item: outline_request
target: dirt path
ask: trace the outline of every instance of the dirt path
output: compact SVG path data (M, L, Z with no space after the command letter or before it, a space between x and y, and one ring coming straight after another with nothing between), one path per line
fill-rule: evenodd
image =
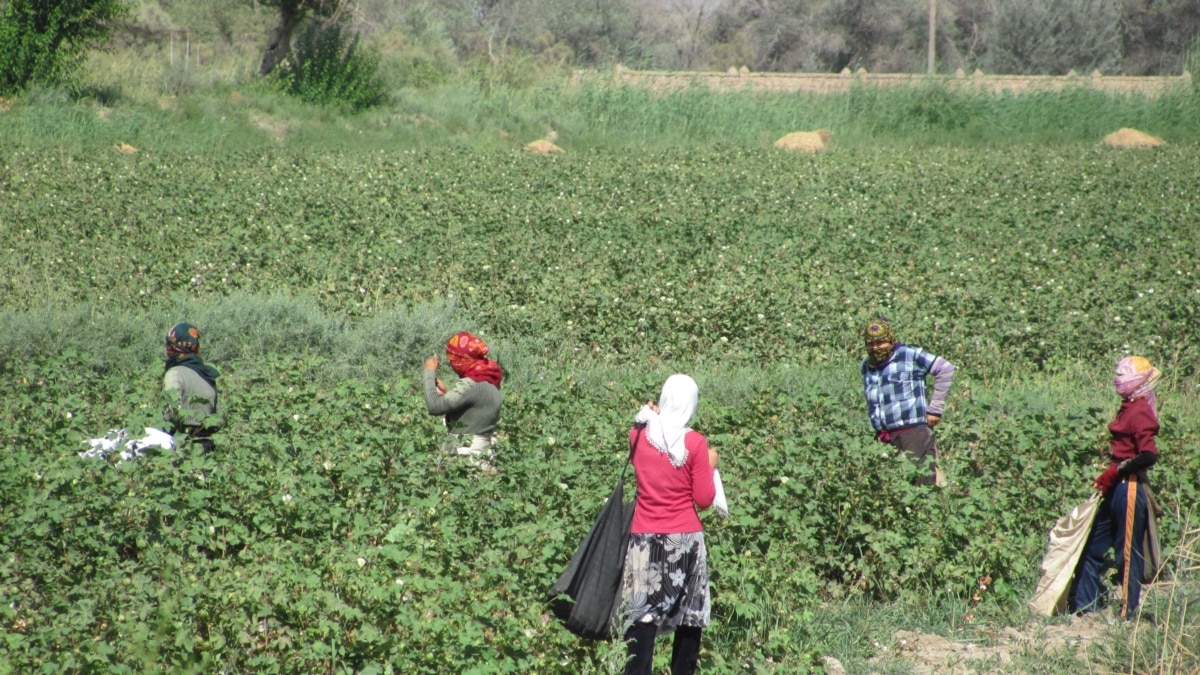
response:
M910 662L913 674L1000 672L1011 669L1015 659L1023 655L1046 655L1070 649L1080 661L1087 660L1087 648L1092 642L1102 638L1114 628L1103 616L1094 615L1059 624L1033 624L1024 628L1008 628L992 633L981 633L973 641L957 641L938 635L899 630L894 634L894 642L887 654L872 660L877 663L887 659L899 659Z

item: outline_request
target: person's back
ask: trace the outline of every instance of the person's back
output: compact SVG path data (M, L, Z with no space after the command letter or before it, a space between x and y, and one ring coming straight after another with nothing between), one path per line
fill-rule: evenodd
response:
M474 457L475 464L486 472L495 473L492 463L494 434L499 421L504 396L500 389L504 374L499 364L488 357L489 348L482 340L468 332L462 331L451 337L446 345L446 358L460 379L451 390L436 376L439 360L436 355L426 360L423 373L423 390L427 410L430 414L443 416L449 436L443 447L448 450L457 445L464 435L473 435L471 445L454 449L457 454Z
M443 415L449 432L455 434L491 435L497 427L503 402L503 395L500 389L492 383L476 381L465 377L459 379L455 386L444 394L437 393L435 372L427 370L424 375L425 385L425 396L427 411L433 415Z
M215 449L211 435L221 426L216 416L218 408L218 395L216 382L219 372L200 357L200 334L198 328L186 323L179 323L172 327L166 338L167 359L163 379L163 392L171 399L163 411L164 420L170 425L171 434L186 433L199 443L205 453Z
M632 459L637 475L637 495L623 572L622 591L627 649L626 675L648 675L652 670L655 635L675 632L672 654L672 674L685 675L696 672L702 629L710 623L711 607L706 547L697 509L709 508L715 496L714 466L720 459L708 447L706 438L688 427L698 403L698 387L691 377L677 373L666 380L657 405L649 403L635 416L635 426L631 431Z
M715 493L712 477L713 469L710 463L707 441L702 434L689 430L683 439L688 455L681 468L674 467L668 454L658 451L645 436L644 428L631 429L631 441L636 443L632 461L637 477L636 506L630 532L663 534L697 532L703 530L695 508L709 508Z
M171 397L179 401L177 406L166 421L183 426L200 426L206 418L216 414L217 408L217 392L215 386L207 381L195 371L185 366L174 366L164 373L163 392L177 392L177 396Z

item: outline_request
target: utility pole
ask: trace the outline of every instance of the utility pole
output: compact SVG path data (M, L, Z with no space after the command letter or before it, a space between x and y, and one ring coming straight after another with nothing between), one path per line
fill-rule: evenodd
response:
M935 74L936 50L936 20L937 0L929 0L928 46L927 55L927 73L931 75Z

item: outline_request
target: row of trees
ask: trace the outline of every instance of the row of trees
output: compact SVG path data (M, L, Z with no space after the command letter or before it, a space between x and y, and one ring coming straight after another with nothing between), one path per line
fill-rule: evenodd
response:
M1180 73L1196 50L1200 26L1200 0L399 0L357 0L356 10L366 24L378 27L396 26L449 41L460 55L485 53L492 57L517 50L584 66L603 66L616 62L653 69L722 69L745 66L757 71L835 72L862 67L872 72L922 72L926 71L931 11L934 16L936 68L943 73L959 69L1011 74L1064 74L1070 70L1140 75Z
M1019 74L1063 74L1071 70L1139 75L1178 74L1200 59L1200 0L210 0L202 4L181 0L0 0L0 94L20 89L30 82L66 80L88 49L104 44L115 31L132 43L163 39L156 26L165 22L230 42L254 40L261 50L260 72L266 76L283 64L292 77L315 53L360 73L366 72L357 36L368 36L383 54L416 65L411 71L446 69L477 60L496 64L528 57L573 67L602 67L616 63L651 69L717 70L745 66L757 71L838 72L845 68L882 72L967 71Z

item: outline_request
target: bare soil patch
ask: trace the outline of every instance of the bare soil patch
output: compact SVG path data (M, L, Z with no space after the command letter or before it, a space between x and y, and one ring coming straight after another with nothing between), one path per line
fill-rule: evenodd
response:
M1012 627L991 631L980 631L970 638L956 640L940 635L901 630L896 631L886 653L871 660L875 664L887 659L900 659L910 663L913 674L949 673L1014 672L1013 668L1019 668L1015 661L1024 655L1044 656L1068 650L1080 662L1088 660L1088 645L1104 638L1112 631L1119 628L1103 612L1071 619L1068 623L1052 624L1034 623L1021 628Z
M267 133L277 142L282 142L292 130L292 126L287 121L271 115L263 113L255 112L250 115L250 120L253 124Z
M1192 76L1133 76L1103 75L1095 71L1089 76L1072 72L1062 76L1028 76L985 74L979 71L968 75L960 70L952 75L934 75L899 73L870 73L861 69L853 73L848 68L841 73L765 73L751 72L744 67L721 72L701 71L637 71L619 66L610 72L580 70L575 72L574 81L597 78L612 78L615 82L648 88L659 93L683 90L695 86L703 86L717 91L790 92L826 93L847 92L854 85L889 87L922 85L932 82L942 83L949 87L992 93L1054 92L1074 88L1086 88L1120 95L1137 94L1153 98L1174 90L1191 88Z

